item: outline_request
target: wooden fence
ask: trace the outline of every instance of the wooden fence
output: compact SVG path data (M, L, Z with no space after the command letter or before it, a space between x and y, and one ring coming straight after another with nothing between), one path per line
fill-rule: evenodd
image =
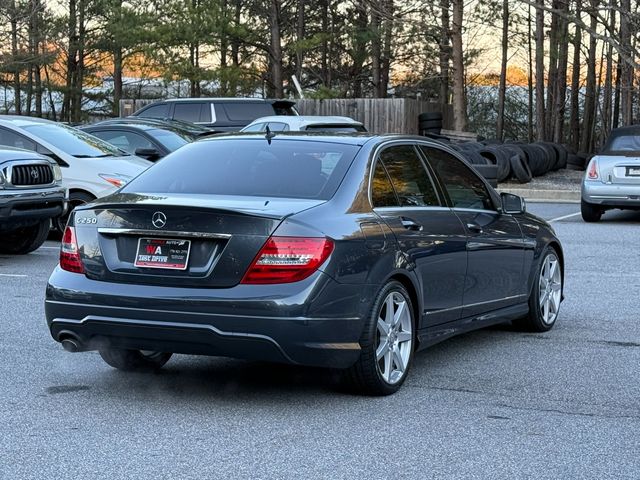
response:
M452 106L436 103L404 98L376 99L360 98L358 99L330 99L324 100L302 99L297 100L297 108L302 115L331 115L348 116L363 123L369 131L377 133L390 133L419 134L418 115L423 112L443 112L443 129L451 129L453 124L453 115ZM122 99L120 103L120 115L124 117L130 115L144 106L158 100L142 99Z
M382 99L373 99L361 98L359 99L334 99L322 100L302 99L297 101L297 108L302 115L334 115L347 116L363 123L369 131L377 133L392 133L419 134L418 115L423 112L443 112L443 128L452 128L453 113L451 105L444 105L439 103L420 101L413 99L400 98Z

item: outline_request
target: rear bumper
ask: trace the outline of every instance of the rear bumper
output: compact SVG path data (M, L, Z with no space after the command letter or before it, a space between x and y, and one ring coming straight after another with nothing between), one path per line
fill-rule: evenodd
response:
M591 204L614 207L631 208L640 207L640 186L607 184L597 181L584 181L582 185L582 199L586 202Z
M344 368L354 363L360 352L359 339L375 288L339 284L320 271L305 280L294 284L265 286L241 285L226 289L201 289L122 284L95 281L57 268L50 277L45 304L46 319L52 336L57 342L69 337L76 338L85 350L93 350L107 345L112 347L231 357L325 367Z

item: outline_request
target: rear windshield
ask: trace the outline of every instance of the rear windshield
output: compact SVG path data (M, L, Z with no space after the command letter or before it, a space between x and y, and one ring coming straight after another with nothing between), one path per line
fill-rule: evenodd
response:
M122 191L130 193L159 194L206 194L313 199L327 200L333 196L360 147L345 144L285 139L273 139L270 145L264 138L245 138L202 141L187 145L166 157L129 183Z
M613 136L612 136L604 147L601 153L624 152L640 152L640 135L619 135Z

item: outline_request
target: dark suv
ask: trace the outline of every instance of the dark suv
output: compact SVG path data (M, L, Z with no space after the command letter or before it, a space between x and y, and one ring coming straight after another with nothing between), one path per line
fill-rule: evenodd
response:
M260 117L276 115L298 115L294 101L250 98L186 98L184 99L172 99L152 103L135 112L133 116L144 118L158 118L185 121L201 125L216 131L235 131L240 129Z
M67 206L65 189L61 185L62 176L60 168L53 160L34 152L4 147L0 150L0 253L11 254L26 254L40 247L46 239L50 229L51 220L64 214Z

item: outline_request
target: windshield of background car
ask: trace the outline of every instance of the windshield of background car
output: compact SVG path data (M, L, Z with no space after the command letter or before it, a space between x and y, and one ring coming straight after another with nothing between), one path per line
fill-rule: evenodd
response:
M270 145L265 138L253 139L226 139L196 142L185 146L165 158L128 184L122 191L127 193L184 194L206 194L313 199L327 200L333 196L345 175L360 147L346 144L285 139L273 139Z
M171 152L176 150L181 147L193 140L194 139L188 139L186 135L182 135L182 136L175 132L167 130L155 129L147 132L155 139Z
M640 134L636 135L612 135L612 136L604 147L601 153L628 152L640 152Z
M127 153L94 136L77 129L60 124L41 123L23 127L25 130L70 155L79 158L97 158L129 155Z

